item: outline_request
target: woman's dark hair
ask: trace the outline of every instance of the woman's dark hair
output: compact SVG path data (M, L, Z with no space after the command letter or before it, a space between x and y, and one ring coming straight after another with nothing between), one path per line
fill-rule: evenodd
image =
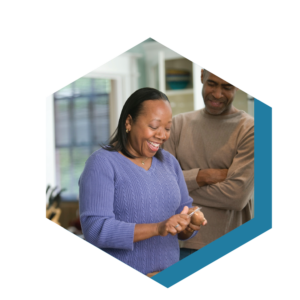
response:
M132 121L135 122L137 118L141 113L143 109L143 102L149 100L165 100L169 102L169 100L165 94L153 88L141 88L133 93L127 100L124 105L120 116L117 128L111 137L108 145L103 147L105 150L112 151L118 151L122 152L126 156L132 158L137 158L128 151L127 146L127 135L125 125L128 115L132 116ZM162 161L161 149L156 152L155 157Z

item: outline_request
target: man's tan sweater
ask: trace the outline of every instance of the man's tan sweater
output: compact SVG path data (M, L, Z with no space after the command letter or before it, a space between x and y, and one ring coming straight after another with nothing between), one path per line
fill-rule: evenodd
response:
M194 205L200 206L208 222L206 226L202 227L196 236L183 244L184 248L199 249L246 222L252 218L251 200L254 190L254 118L243 111L224 116L213 116L206 113L204 109L199 110L174 116L170 138L164 145L164 148L176 157L182 168L189 192L194 201ZM228 169L227 177L225 181L216 184L199 187L196 180L199 169Z

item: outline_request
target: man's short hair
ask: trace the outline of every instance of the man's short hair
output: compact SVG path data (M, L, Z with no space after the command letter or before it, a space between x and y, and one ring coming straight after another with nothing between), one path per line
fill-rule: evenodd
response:
M203 77L207 76L209 72L210 71L205 70L207 69L202 69L203 71Z

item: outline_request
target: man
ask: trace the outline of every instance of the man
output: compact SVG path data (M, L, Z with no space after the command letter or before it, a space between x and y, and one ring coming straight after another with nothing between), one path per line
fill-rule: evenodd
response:
M185 242L181 247L181 259L215 240L246 222L252 218L252 199L254 188L254 118L233 106L233 102L237 88L229 83L206 70L202 70L201 79L203 86L202 94L205 106L203 109L174 116L169 140L165 143L164 148L176 157L182 168L189 192L194 201L193 205L200 206L208 222L194 238Z

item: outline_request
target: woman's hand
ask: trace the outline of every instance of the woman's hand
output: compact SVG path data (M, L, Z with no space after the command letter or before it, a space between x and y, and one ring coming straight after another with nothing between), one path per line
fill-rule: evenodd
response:
M162 222L157 223L157 225L158 235L162 236L166 236L170 233L171 235L175 235L185 230L190 223L190 217L188 216L188 212L189 210L187 206L185 206L180 214L175 215L166 220Z
M193 233L195 231L201 230L200 229L201 226L195 225L190 222L190 224L186 227L185 231L191 233Z
M178 238L183 240L189 238L195 230L199 230L202 225L206 225L207 222L204 217L202 212L196 212L194 215L199 213L201 220L201 224L200 226L197 225L190 222L195 218L187 216L194 210L198 207L193 207L189 209L186 205L181 213L173 216L163 222L147 224L136 224L134 231L134 242L138 242L155 236L167 236L170 232L170 234L174 235L178 234Z

